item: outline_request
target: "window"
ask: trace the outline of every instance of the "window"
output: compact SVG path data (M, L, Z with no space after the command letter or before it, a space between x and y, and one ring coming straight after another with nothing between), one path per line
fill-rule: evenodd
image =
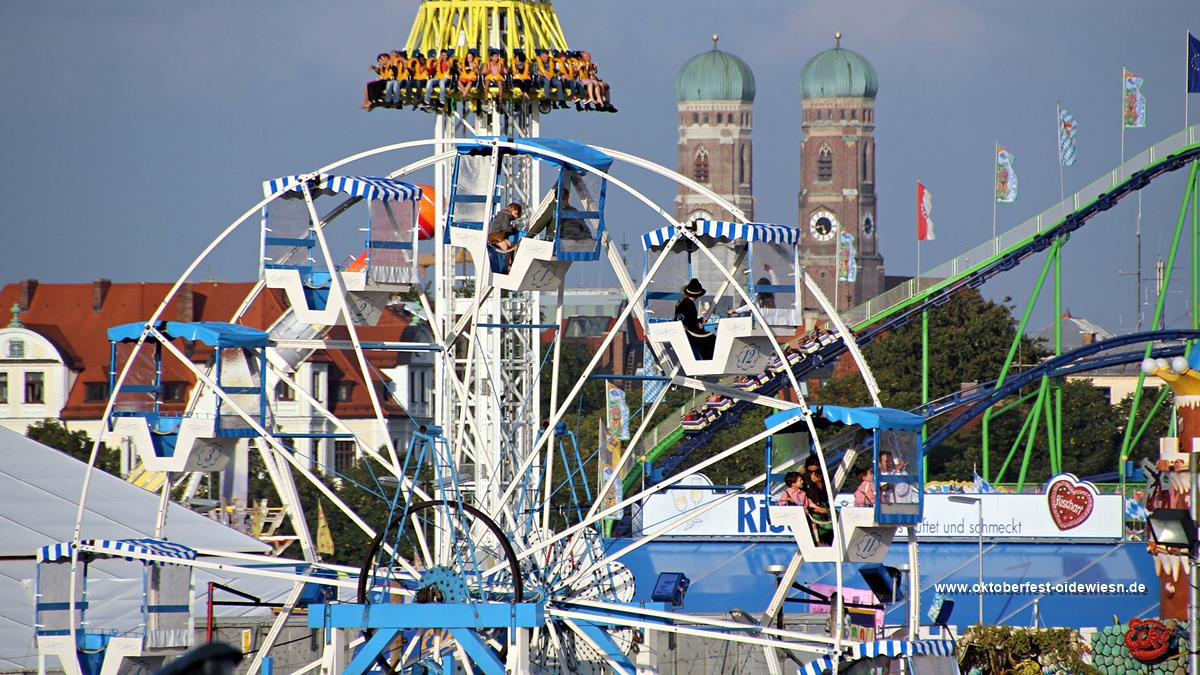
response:
M866 183L873 182L870 170L870 161L871 157L870 146L870 141L862 143L862 152L861 171L862 175L861 180Z
M28 404L39 404L44 403L44 377L42 372L26 372L24 380L24 402Z
M691 116L691 121L694 125L699 123L699 114L694 112L693 112Z
M703 116L703 120L704 124L708 124L709 122L709 116L706 112Z
M275 389L275 399L278 401L290 402L295 400L295 393L293 389L286 381L281 380L277 382Z
M163 398L164 402L175 403L180 403L185 401L187 387L186 382L174 381L164 383L163 388Z
M336 381L334 384L334 402L348 402L352 399L354 384L352 381Z
M857 110L851 110L851 119L853 120L857 120Z
M696 181L703 182L708 182L710 176L709 165L709 156L705 148L701 147L697 152L694 159L693 170L693 177Z
M103 402L108 399L109 391L109 386L108 382L85 382L85 402L90 403Z
M339 473L345 473L353 466L356 460L356 443L352 440L336 440L334 450L334 470Z
M817 180L821 182L830 182L833 178L833 161L832 152L828 146L823 146L819 153L817 161Z
M0 404L8 404L8 372L4 372L0 374Z
M742 144L739 156L739 184L749 184L749 166L750 162L749 157L749 144Z
M7 358L12 359L21 359L25 358L25 342L22 340L14 339L7 342Z

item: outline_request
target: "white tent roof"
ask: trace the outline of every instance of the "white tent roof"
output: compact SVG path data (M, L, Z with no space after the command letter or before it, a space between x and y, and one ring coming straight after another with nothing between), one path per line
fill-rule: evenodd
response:
M78 499L86 464L11 431L0 428L0 550L0 576L0 671L36 669L36 653L33 642L35 555L40 547L72 539ZM98 470L92 479L83 528L85 538L121 539L153 536L158 496ZM196 548L262 553L270 549L263 543L173 503L167 515L166 539ZM90 616L99 622L136 612L141 593L140 581L131 581L133 572L140 575L140 565L115 560L92 565L89 582L111 599ZM271 602L281 602L291 588L291 582L196 569L195 578L197 617L203 617L208 581L222 582ZM269 615L269 609L219 607L219 616Z
M71 540L86 465L58 450L44 446L13 431L0 429L0 507L0 557L33 556L41 546ZM153 537L159 497L102 471L95 471L92 478L82 532L88 539L121 539ZM259 553L270 551L265 544L176 504L172 504L168 513L164 539L196 548Z

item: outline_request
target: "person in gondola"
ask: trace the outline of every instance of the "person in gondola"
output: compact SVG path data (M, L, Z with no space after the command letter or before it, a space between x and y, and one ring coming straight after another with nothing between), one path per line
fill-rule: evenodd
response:
M706 294L706 290L697 278L692 278L682 290L683 297L675 304L674 320L682 322L695 358L702 360L712 360L717 336L704 330L704 323L700 318L696 300Z

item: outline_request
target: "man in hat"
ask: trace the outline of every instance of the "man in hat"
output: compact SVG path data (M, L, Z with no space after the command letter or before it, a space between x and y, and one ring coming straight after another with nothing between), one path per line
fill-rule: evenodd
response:
M699 316L696 300L707 293L698 279L692 278L682 290L683 297L675 304L674 320L682 322L684 328L695 357L700 360L712 360L717 336L706 331L704 325Z

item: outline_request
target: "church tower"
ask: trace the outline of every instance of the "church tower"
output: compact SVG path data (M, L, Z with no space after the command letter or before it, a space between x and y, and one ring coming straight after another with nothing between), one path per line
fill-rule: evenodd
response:
M803 66L799 80L802 108L800 158L801 174L797 223L804 231L801 249L801 262L838 309L847 309L884 291L884 265L877 247L875 173L874 104L879 82L874 68L862 55L840 46L841 33L837 34L834 48L818 53Z
M712 49L693 56L679 71L676 80L679 137L678 142L678 172L707 187L742 210L751 221L754 217L751 128L755 85L754 75L748 65L737 56L718 49L718 35L713 34ZM680 186L675 199L675 218L684 223L697 219L732 220L733 216L706 197ZM719 288L722 277L708 262L697 259L693 272L711 292ZM713 251L727 269L733 263L736 252L727 246Z

